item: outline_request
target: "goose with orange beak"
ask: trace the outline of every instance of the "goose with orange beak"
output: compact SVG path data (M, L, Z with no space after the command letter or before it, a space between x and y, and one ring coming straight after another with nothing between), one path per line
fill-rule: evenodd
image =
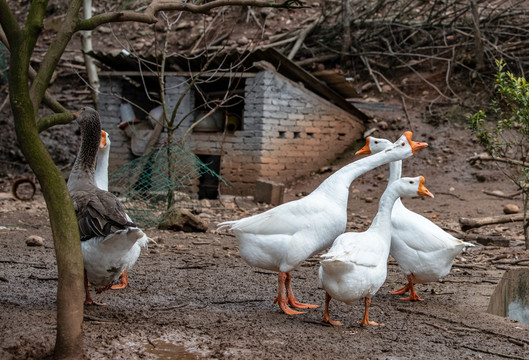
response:
M325 306L323 321L335 326L342 325L339 321L330 320L329 305L332 298L350 305L360 299L364 299L365 307L363 319L357 323L361 325L383 325L369 320L369 310L372 298L385 281L387 274L387 262L391 245L391 213L394 202L401 196L421 196L434 197L424 185L425 178L421 176L414 178L402 178L392 183L388 186L380 199L377 213L368 230L364 232L348 232L337 237L329 251L323 255L319 272L319 277L322 288L326 291Z
M69 177L67 184L73 203L78 222L85 273L85 287L86 293L85 304L105 305L92 300L88 288L88 282L95 286L98 293L107 290L126 268L130 262L130 256L135 244L146 235L132 222L125 212L118 198L113 194L97 187L95 181L95 171L97 154L101 143L101 124L98 113L94 109L86 107L76 113L81 133L81 143L76 160Z
M238 241L240 255L249 265L272 271L278 272L278 292L275 301L284 313L294 315L303 313L292 309L302 309L318 307L316 305L301 303L296 300L291 285L291 273L309 257L329 247L336 238L345 231L347 222L347 205L350 184L359 176L381 165L393 161L406 159L428 144L412 141L412 132L406 132L384 152L360 159L340 169L326 179L311 193L303 198L280 205L265 212L250 217L218 223L218 230L227 229L231 230Z
M96 186L104 191L108 191L108 182L109 184L108 173L109 159L111 142L109 134L105 131L101 129L101 137L99 149L97 156L97 161L94 178ZM119 278L119 284L115 284L110 287L113 290L126 288L129 284L128 275L128 270L135 264L141 253L141 249L148 247L149 242L155 242L144 234L132 247L129 252L125 253L127 266L121 274ZM126 214L128 220L132 223L132 219Z
M401 298L401 300L414 301L423 301L415 291L414 284L436 281L445 276L450 272L455 257L461 253L465 247L473 247L473 244L460 240L445 231L428 219L406 208L400 199L396 199L391 215L392 235L390 255L398 262L399 269L406 275L408 281L406 285L400 289L389 292L393 294L402 295L409 292L409 297ZM389 140L372 137L368 137L364 147L367 154L376 154L384 151L393 145ZM402 168L402 161L390 162L390 169L389 184L401 178Z

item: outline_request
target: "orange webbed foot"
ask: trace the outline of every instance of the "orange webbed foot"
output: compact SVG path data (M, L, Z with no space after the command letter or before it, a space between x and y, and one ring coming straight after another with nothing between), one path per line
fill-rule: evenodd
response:
M288 315L295 315L304 314L304 312L301 312L293 310L288 307L286 299L282 301L278 301L278 304L282 311Z
M127 274L127 270L124 270L122 274L120 276L120 283L115 285L113 285L109 288L113 290L119 289L123 289L130 285L129 284Z
M84 301L84 305L93 306L91 305L98 306L106 306L106 304L105 303L97 302L93 300L90 298L91 299L87 299Z
M327 315L326 317L325 314L322 321L325 323L327 323L333 326L342 326L343 324L339 321L335 321L331 320L329 316Z
M397 290L391 291L388 292L391 294L401 295L407 293L409 290L409 284L406 284L405 286Z
M288 302L292 308L302 309L311 308L318 308L319 306L314 304L310 304L300 303L294 300L288 299Z

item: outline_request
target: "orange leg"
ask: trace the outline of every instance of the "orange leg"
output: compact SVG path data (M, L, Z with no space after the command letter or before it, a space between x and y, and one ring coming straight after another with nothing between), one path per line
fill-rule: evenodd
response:
M91 305L104 306L107 304L97 302L92 299L88 288L88 281L86 271L85 269L84 273L84 277L85 295L85 299L84 304L87 305Z
M325 308L324 312L323 321L324 322L328 323L334 326L342 326L342 323L338 321L334 321L330 320L330 317L328 311L329 304L332 297L326 292Z
M365 300L365 312L363 320L358 322L357 323L364 326L371 325L377 325L384 326L384 324L380 324L372 321L369 321L369 308L371 303L371 299L366 297Z
M301 303L297 302L294 295L293 291L291 287L291 277L290 273L286 273L285 287L286 287L288 303L290 304L292 308L302 309L309 308L315 308L319 307L318 305Z
M303 312L296 311L289 308L287 304L288 298L286 295L286 284L285 284L287 277L288 273L284 272L279 272L278 277L278 295L274 301L274 303L278 303L279 307L283 310L283 312L289 315L303 314Z
M117 289L121 289L125 288L130 285L129 284L127 274L127 270L126 268L120 276L120 284L110 286L112 287L110 288L114 290Z
M409 301L422 301L425 299L420 298L415 291L413 286L414 278L413 274L409 274L411 275L408 275L408 282L407 286L409 287L410 295L408 298L400 298L400 300Z

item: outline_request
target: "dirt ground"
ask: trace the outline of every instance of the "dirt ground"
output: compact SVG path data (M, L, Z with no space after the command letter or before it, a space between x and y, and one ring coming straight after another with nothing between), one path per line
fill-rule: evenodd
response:
M277 274L250 267L240 258L236 239L228 231L216 232L215 225L220 221L238 218L266 210L268 206L226 197L221 201L195 201L195 211L211 223L206 233L188 233L146 229L147 234L157 242L143 253L129 274L131 287L93 295L95 300L105 302L107 307L85 307L84 342L87 358L129 359L136 358L180 359L217 358L276 359L338 358L361 359L445 359L504 358L529 359L529 325L486 313L489 299L505 271L518 265L511 264L515 259L529 258L529 252L524 250L520 223L491 226L470 231L474 235L502 234L511 241L509 247L476 244L460 255L450 274L439 282L416 286L424 302L403 302L387 292L402 286L405 279L393 259L388 260L388 279L374 298L370 312L372 320L383 323L383 327L359 327L356 323L363 315L363 302L350 307L335 301L331 302L331 317L344 323L343 327L332 327L322 323L324 292L318 285L318 256L309 259L293 273L293 287L298 300L321 305L319 309L309 309L304 315L286 316L273 301L276 295ZM3 179L0 198L0 359L38 359L51 357L55 338L55 299L57 279L53 245L46 207L40 192L30 202L14 201L8 193L11 179ZM517 190L492 164L469 165L466 159L481 151L461 122L451 122L435 127L416 114L407 122L402 108L390 111L369 112L377 119L367 127L378 129L382 120L390 125L385 131L377 130L376 135L394 140L405 130L412 128L415 140L426 141L431 145L404 162L403 176L425 175L427 188L436 195L435 199L405 199L404 203L410 208L430 218L447 230L464 237L457 220L461 217L478 217L501 214L506 203L522 204L519 197L511 200L487 195L483 191L500 190L509 195ZM378 199L386 186L388 170L386 165L363 175L351 185L348 232L365 230L375 213ZM310 192L333 171L358 158L349 152L327 170L316 173L287 187L284 201L294 200ZM32 247L25 245L30 234L44 237L44 246Z
M219 201L196 201L191 204L194 211L209 221L209 230L203 234L144 229L156 243L143 253L129 273L130 287L92 295L94 300L107 303L104 307L85 307L83 330L86 357L92 359L329 359L335 358L358 359L529 359L529 325L487 313L489 299L504 273L511 268L528 266L526 261L515 264L516 260L529 258L529 251L524 250L521 223L495 225L462 232L459 223L460 217L483 217L503 214L503 206L511 202L521 207L520 197L507 199L483 193L498 190L509 195L518 190L490 162L471 166L466 159L482 151L464 125L465 109L456 106L436 107L438 116L427 116L427 103L409 104L403 108L399 97L392 98L386 91L372 110L364 110L374 116L366 130L377 129L374 135L394 140L406 130L413 130L415 140L428 142L430 146L404 162L403 176L425 176L427 188L435 194L435 199L403 199L404 204L458 236L488 237L497 233L508 239L509 247L485 243L469 248L458 257L450 274L438 282L416 286L423 302L404 302L387 292L403 286L405 279L392 258L388 259L388 279L373 299L370 318L386 326L361 328L355 323L363 316L363 303L347 306L336 301L331 302L330 315L343 323L343 327L332 327L321 322L325 294L318 284L318 254L309 259L298 269L292 272L294 290L299 301L320 304L320 309L309 309L304 315L286 316L273 301L277 294L277 274L250 267L240 258L236 239L228 232L214 230L217 223L265 211L269 206L226 197ZM0 142L0 359L47 359L52 355L56 332L56 298L57 278L55 257L46 207L40 190L31 201L14 201L8 192L14 180L29 170L22 165L23 157L13 140L14 134L5 108L0 119L3 133ZM388 169L384 166L355 179L350 190L348 231L363 231L368 227L387 181ZM51 129L42 135L57 163L66 172L74 159L79 136L76 125L67 125L60 131ZM311 192L333 171L359 158L351 150L329 167L289 185L285 192L285 201L294 200ZM84 88L82 82L69 76L53 86L55 94L69 95ZM397 82L408 96L424 94L411 79ZM96 49L111 50L113 36L100 36ZM26 239L32 235L44 237L44 246L27 246ZM80 108L65 97L64 101L71 110ZM285 25L291 21L279 15L274 20ZM293 17L295 12L284 13Z

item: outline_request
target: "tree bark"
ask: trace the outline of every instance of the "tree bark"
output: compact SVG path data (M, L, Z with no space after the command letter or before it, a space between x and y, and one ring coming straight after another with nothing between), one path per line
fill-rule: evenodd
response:
M92 31L82 31L82 42L85 64L89 82L91 89L93 99L97 109L97 104L99 88L99 80L96 66L94 59L87 53L93 50L92 45ZM84 0L83 5L83 10L84 18L87 19L92 16L92 0Z
M32 4L25 28L21 29L10 12L5 1L0 1L0 22L6 33L10 47L9 96L15 122L15 130L21 150L40 183L47 206L54 241L58 273L57 306L57 334L55 350L55 357L61 359L82 357L82 331L84 286L83 281L83 263L76 217L66 184L60 171L56 166L40 138L35 121L37 110L33 105L28 86L28 73L30 57L41 29L47 2L35 0Z
M69 358L78 358L82 356L82 331L81 327L83 316L83 264L77 222L66 184L59 169L55 165L40 138L35 123L35 112L29 95L27 70L29 65L30 54L26 51L31 43L26 32L20 31L11 43L11 53L9 78L10 100L15 120L15 131L22 151L26 159L33 170L41 186L48 209L56 253L58 273L57 306L57 334L55 352L56 358L64 359Z

